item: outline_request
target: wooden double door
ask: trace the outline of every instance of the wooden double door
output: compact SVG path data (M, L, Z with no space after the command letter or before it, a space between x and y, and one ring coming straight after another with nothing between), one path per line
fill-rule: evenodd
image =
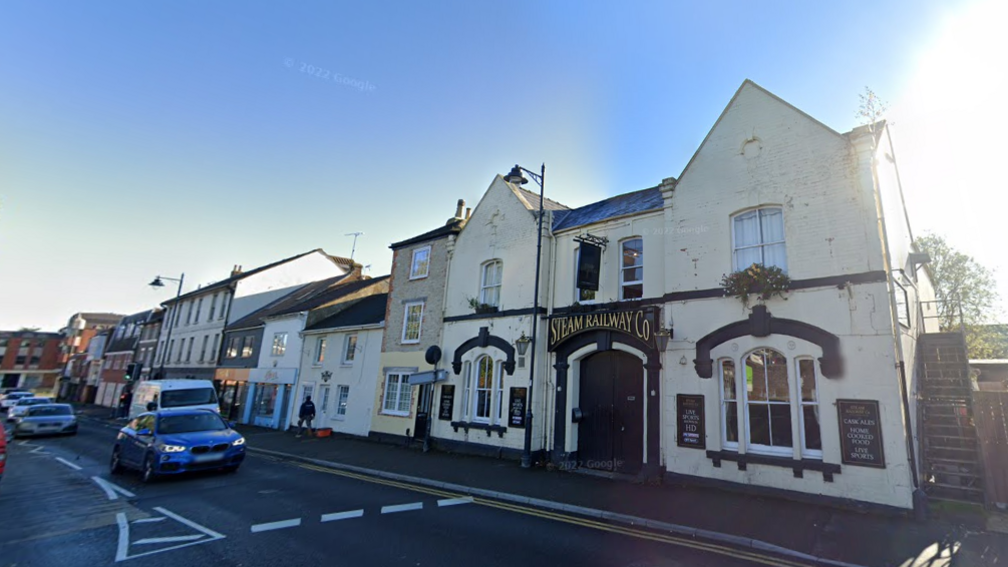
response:
M640 359L622 351L604 351L590 356L581 361L578 406L582 416L578 424L578 460L581 467L631 474L639 473L643 465L645 414L644 410L643 365Z

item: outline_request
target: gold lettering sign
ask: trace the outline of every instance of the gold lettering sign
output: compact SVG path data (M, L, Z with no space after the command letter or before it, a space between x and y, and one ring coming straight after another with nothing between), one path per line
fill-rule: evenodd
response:
M642 308L636 310L628 311L576 314L554 317L549 321L549 347L552 348L574 335L582 332L603 329L615 330L634 337L649 345L653 345L654 322L656 310L652 308Z

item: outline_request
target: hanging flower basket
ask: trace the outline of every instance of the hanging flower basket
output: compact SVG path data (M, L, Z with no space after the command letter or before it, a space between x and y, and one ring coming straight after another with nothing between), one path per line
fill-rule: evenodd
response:
M790 289L791 280L779 267L773 266L768 267L755 263L746 269L731 273L723 276L721 283L726 295L736 297L740 299L744 307L749 308L749 294L757 294L760 303L776 295L784 299L784 293Z

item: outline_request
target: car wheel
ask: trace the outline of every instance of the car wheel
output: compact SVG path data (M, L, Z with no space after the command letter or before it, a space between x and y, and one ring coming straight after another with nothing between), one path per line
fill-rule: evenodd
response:
M112 475L120 474L123 470L123 466L120 459L120 449L117 445L113 451L110 463L110 471Z
M145 458L142 470L141 477L142 482L146 483L150 483L156 480L157 474L154 469L154 456L149 454Z

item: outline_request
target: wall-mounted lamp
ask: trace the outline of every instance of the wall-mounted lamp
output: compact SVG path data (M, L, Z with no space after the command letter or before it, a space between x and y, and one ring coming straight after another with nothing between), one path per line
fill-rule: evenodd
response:
M665 351L668 345L668 343L672 335L671 329L667 329L662 325L655 333L657 342L657 346L660 351Z
M521 337L516 340L515 344L517 348L519 356L525 356L529 346L531 339L528 338L523 331Z
M683 365L687 365L688 363L687 359L685 355L683 355L679 361L680 364Z

